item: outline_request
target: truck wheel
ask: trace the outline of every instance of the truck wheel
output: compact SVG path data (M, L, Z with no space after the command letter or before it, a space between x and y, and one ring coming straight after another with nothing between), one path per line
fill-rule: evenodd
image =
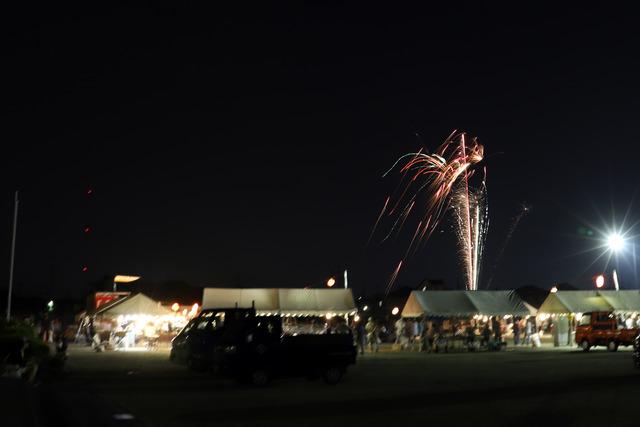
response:
M265 369L259 368L254 370L251 374L251 379L250 377L251 382L254 386L261 387L268 385L270 381L270 377L269 372Z
M322 377L325 383L333 385L338 383L341 379L343 375L343 370L337 367L329 367L324 369L322 373Z
M584 352L585 352L589 351L590 347L590 345L588 341L587 340L583 340L581 343L581 347Z
M618 343L614 341L610 341L607 346L607 350L611 352L613 352L617 351L618 347Z
M207 370L206 364L203 359L198 358L190 357L187 362L189 369L193 370L193 371L202 373L203 372Z

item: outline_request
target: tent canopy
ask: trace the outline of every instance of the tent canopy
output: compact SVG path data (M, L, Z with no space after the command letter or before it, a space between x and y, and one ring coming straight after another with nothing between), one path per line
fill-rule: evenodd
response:
M137 294L118 299L102 306L97 309L95 313L97 315L107 315L111 316L128 315L158 315L156 316L171 314L171 310L164 307L158 302L141 293L137 293Z
M266 288L237 289L225 288L205 288L203 292L203 308L218 308L249 307L254 303L258 314L277 313L288 315L324 315L328 313L341 314L348 314L355 313L356 309L351 289L300 289Z
M640 291L634 290L623 290L619 291L611 290L605 290L603 291L597 291L600 295L609 305L613 307L614 311L623 312L640 312Z
M515 291L412 291L402 312L402 317L437 316L469 316L477 314L490 315L526 315L533 314L530 309L526 307Z
M541 306L539 311L545 313L581 313L597 311L608 311L629 312L640 311L640 291L630 290L619 291L611 290L603 290L599 291L559 291L555 293L550 293Z

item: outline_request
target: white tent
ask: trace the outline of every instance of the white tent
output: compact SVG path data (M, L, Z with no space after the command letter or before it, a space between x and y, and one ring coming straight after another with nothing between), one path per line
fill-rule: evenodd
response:
M612 290L606 290L602 291L598 291L601 297L617 312L640 312L640 291L634 290L622 290L618 291Z
M236 289L226 288L205 288L203 292L203 309L214 308L230 308L239 307L248 308L254 304L258 314L278 313L284 315L304 315L323 316L329 313L337 315L355 314L356 308L351 290L347 289L300 289L266 288Z
M402 311L402 317L437 316L471 316L476 314L491 315L526 315L533 314L514 291L412 291Z
M95 315L109 316L130 315L142 315L159 316L172 314L171 310L164 307L158 302L141 293L121 298L100 307L96 310Z
M542 313L558 314L565 313L581 313L597 311L606 311L631 312L640 311L640 291L626 290L620 291L608 290L594 291L559 291L554 293L550 293L541 306L539 310Z

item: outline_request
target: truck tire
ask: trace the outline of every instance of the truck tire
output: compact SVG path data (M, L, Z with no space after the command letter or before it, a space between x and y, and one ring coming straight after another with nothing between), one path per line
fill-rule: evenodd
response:
M591 346L587 340L583 340L580 345L582 350L585 352L588 352Z
M187 363L188 368L196 372L197 372L201 373L206 371L207 367L205 361L201 358L191 356L188 360Z
M341 379L343 375L344 371L342 368L336 367L326 367L322 373L322 377L325 383L332 385L337 384Z
M619 345L618 343L614 341L610 341L607 345L607 349L609 352L613 352L617 351Z
M251 384L257 387L264 387L268 385L271 379L269 372L265 369L261 368L257 368L252 371L250 377Z

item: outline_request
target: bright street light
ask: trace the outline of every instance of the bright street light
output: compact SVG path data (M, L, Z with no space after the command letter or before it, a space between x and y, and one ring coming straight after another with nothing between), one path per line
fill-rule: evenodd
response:
M610 251L615 255L619 252L623 250L625 243L624 237L618 232L613 232L607 236L607 245ZM619 290L619 285L617 273L614 268L612 276L613 276L614 287L616 291Z
M617 252L622 250L624 248L625 242L623 236L616 232L607 236L607 245L609 249L613 252Z
M556 293L558 292L558 288L555 286L553 286L550 291L552 293Z
M392 315L394 315L394 316L398 314L399 313L399 309L398 307L394 307L392 310Z
M597 288L601 288L603 287L605 283L605 279L604 275L601 274L596 277L595 282Z
M328 287L332 287L334 286L336 282L335 278L332 277L327 280L327 285Z

